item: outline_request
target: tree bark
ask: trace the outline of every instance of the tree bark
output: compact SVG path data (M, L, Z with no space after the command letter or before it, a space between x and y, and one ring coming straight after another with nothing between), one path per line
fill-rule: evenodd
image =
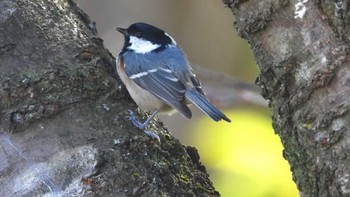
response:
M199 156L195 149L183 146L167 132L163 125L156 121L152 121L152 130L157 132L161 139L161 143L150 139L132 125L127 118L127 109L135 110L135 106L115 73L115 59L103 46L102 40L96 36L94 24L76 5L73 1L25 0L1 0L0 5L0 151L0 196L152 196L219 196L199 160Z
M349 148L350 116L349 112L350 102L350 57L349 53L350 31L350 1L271 0L265 1L238 1L224 0L234 13L236 20L235 26L242 37L248 40L254 53L260 72L257 82L261 89L263 95L269 102L272 113L274 131L279 135L284 146L284 157L289 161L293 175L301 196L348 196L350 192L350 165Z

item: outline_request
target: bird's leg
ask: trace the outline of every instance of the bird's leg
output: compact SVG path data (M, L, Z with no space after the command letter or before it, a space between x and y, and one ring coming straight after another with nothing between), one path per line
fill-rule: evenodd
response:
M160 140L160 139L158 135L151 131L147 130L146 131L146 127L149 123L160 110L158 109L152 113L150 117L148 117L146 121L143 123L141 123L137 117L135 115L133 111L129 110L129 115L128 117L136 127L143 130L146 134L147 135L153 138L156 138L159 142Z

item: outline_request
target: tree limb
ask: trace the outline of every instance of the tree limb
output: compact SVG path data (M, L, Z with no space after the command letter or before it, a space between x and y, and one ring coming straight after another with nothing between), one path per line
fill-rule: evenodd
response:
M272 0L264 1L233 1L228 0L224 1L232 10L236 19L236 27L241 36L249 41L261 72L258 78L257 82L269 103L273 116L273 126L276 132L280 137L284 146L284 156L290 163L294 179L302 196L348 196L350 192L350 165L349 148L350 116L349 112L350 104L350 87L349 78L350 74L349 35L350 25L349 2L339 1L317 1L299 0L287 1L283 0L277 1Z
M0 196L41 196L45 195L64 196L219 196L200 162L198 153L192 148L182 146L179 141L173 138L159 122L152 122L152 129L160 135L162 143L151 140L132 125L126 117L128 109L136 108L130 99L120 81L115 79L115 59L103 46L102 40L96 37L94 25L73 1L21 0L2 0L0 4L0 66L1 70L0 77L0 158Z

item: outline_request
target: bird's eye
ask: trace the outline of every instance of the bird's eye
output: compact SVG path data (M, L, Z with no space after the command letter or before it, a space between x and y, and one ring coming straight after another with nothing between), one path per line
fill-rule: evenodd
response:
M136 35L137 38L141 38L143 36L141 32L137 32Z

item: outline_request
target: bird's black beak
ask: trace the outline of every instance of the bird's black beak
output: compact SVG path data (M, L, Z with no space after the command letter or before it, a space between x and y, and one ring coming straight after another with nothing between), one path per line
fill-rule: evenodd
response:
M118 27L114 28L121 33L126 36L130 35L129 34L127 31L127 29L122 28Z

